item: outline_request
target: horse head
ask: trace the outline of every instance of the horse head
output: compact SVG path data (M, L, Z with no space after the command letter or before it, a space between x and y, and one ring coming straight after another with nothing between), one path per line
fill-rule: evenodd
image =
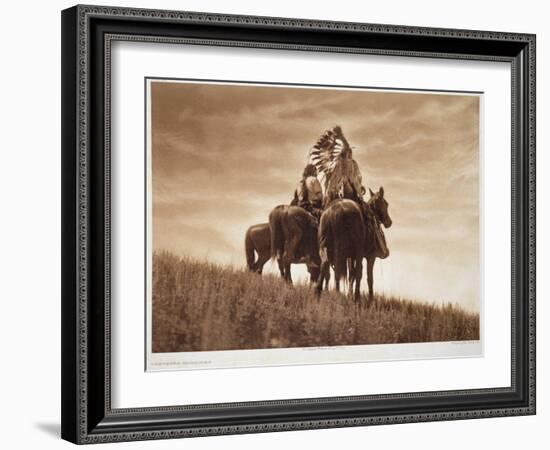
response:
M369 202L367 202L378 219L384 226L386 228L390 228L392 224L392 220L389 215L388 210L388 203L384 197L384 191L383 187L380 187L378 192L373 192L369 187L370 197Z

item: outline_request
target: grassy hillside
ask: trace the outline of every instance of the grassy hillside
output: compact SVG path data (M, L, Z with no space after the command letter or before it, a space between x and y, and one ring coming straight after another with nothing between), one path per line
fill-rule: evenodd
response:
M326 292L318 300L310 286L289 286L276 276L261 276L240 270L178 257L164 252L153 256L153 352L171 352L346 345L468 340L479 340L479 315L468 313L453 305L442 307L399 299L378 296L372 308L358 307L347 297L332 291Z

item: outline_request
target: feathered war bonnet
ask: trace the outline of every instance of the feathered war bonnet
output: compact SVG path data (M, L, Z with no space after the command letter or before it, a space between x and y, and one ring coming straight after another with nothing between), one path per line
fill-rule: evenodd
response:
M346 188L356 192L353 196L362 195L362 178L357 164L352 158L352 149L344 135L341 127L337 125L323 133L309 152L309 163L314 165L317 169L321 181L324 185L325 191L325 195L330 199L345 197Z

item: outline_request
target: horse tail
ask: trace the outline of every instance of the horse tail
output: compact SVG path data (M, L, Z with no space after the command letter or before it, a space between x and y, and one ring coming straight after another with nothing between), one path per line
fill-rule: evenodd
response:
M340 248L338 240L339 237L337 224L335 222L336 219L334 210L329 210L322 215L319 226L318 232L319 252L321 253L325 253L328 261L329 267L332 266L334 270L335 278L338 282L342 278L340 269L341 257L339 250Z
M247 264L248 268L250 271L254 271L255 255L254 250L255 252L255 248L251 235L251 229L253 228L249 228L246 233L245 236L245 251Z
M282 222L282 212L280 207L276 207L269 215L269 223L271 239L271 258L275 259L279 257L283 254L284 250L284 234Z
M328 244L332 239L332 232L331 221L329 217L322 217L319 225L318 232L319 249L328 248Z

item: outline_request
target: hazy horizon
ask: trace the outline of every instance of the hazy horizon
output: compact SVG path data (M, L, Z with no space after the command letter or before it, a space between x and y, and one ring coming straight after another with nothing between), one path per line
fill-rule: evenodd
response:
M452 302L474 311L480 310L479 207L479 95L466 95L394 91L326 89L269 85L219 84L150 81L153 224L153 251L163 250L223 264L245 267L244 236L249 225L266 222L272 208L290 201L307 159L308 151L326 129L339 125L353 148L353 156L361 169L364 185L374 190L384 185L393 227L385 231L390 253L389 259L375 261L375 292L431 302ZM305 267L292 265L293 279L305 275ZM268 261L266 271L277 272Z

